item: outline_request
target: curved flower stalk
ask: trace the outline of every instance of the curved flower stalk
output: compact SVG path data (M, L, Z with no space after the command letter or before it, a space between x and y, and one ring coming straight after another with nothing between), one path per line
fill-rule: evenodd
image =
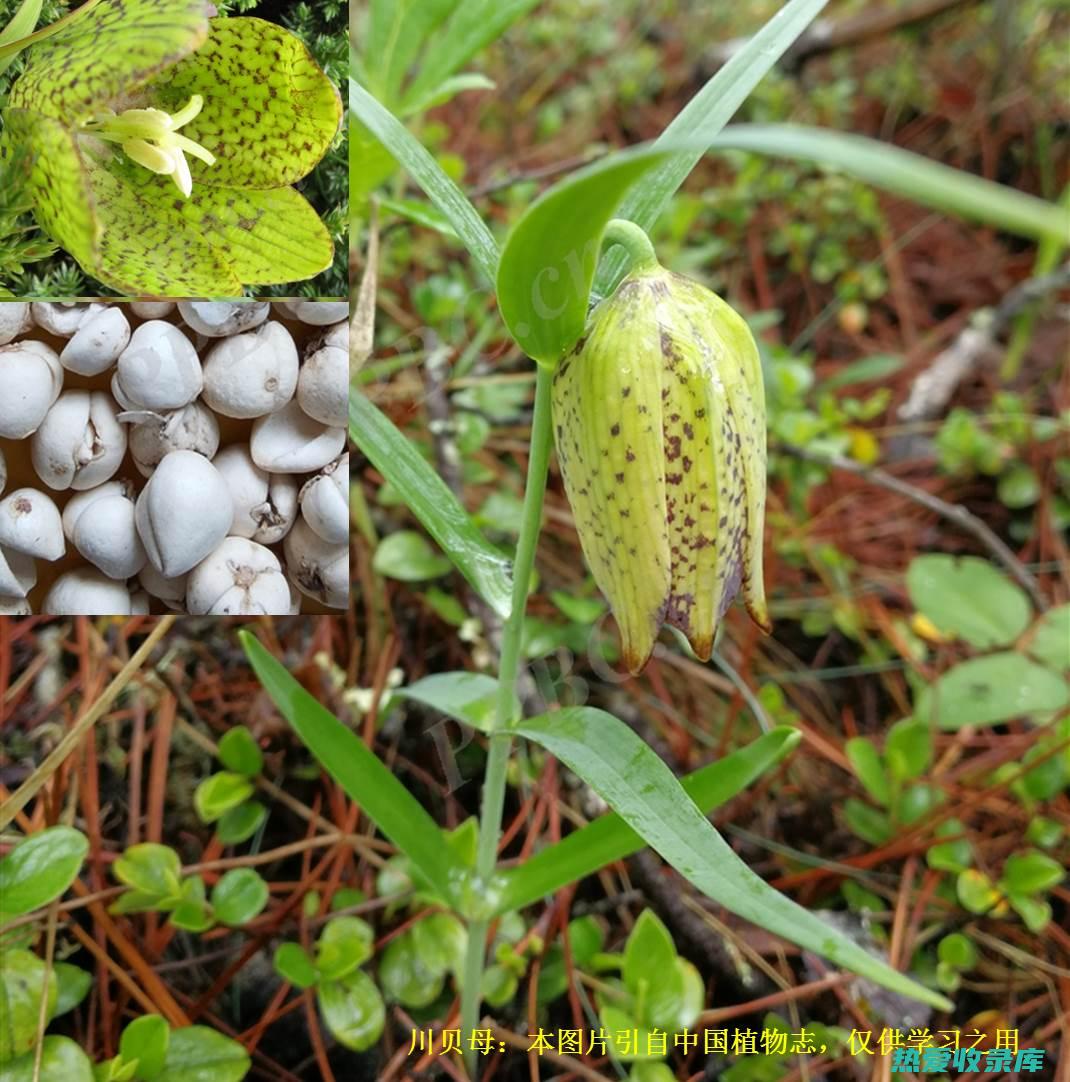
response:
M338 93L297 37L279 26L256 18L210 18L215 10L202 0L103 0L83 18L30 48L27 69L10 90L1 150L6 156L22 145L34 158L29 180L37 222L89 272L119 291L160 295L235 295L245 286L305 280L330 266L334 252L329 233L307 201L291 186L319 163L338 130L342 112Z
M621 631L624 661L633 674L645 666L663 622L679 628L701 660L710 658L717 626L742 584L746 606L757 625L770 630L761 569L766 477L766 432L764 391L757 347L745 321L705 286L661 268L644 233L631 223L613 222L607 235L631 248L635 261L627 278L593 312L584 335L556 369L553 388L554 434L561 471L585 556L599 586L611 604Z

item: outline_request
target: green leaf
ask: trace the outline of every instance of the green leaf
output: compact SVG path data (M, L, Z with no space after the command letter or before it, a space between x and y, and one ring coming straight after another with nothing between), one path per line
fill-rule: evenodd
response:
M771 888L745 864L715 830L666 765L631 729L605 711L584 707L566 709L525 721L516 728L519 734L542 745L597 791L658 853L707 896L754 923L893 991L947 1009L948 1001L892 969L806 909Z
M484 732L489 732L493 724L496 704L497 681L486 675L464 671L433 674L423 678L410 685L398 689L396 693L399 697L413 700Z
M163 1071L147 1082L241 1082L250 1069L250 1060L242 1045L210 1028L202 1026L190 1026L172 1030Z
M847 740L844 749L845 753L859 780L870 795L880 804L886 805L890 802L891 791L881 758L872 742L863 736Z
M423 200L409 199L396 199L380 195L376 197L380 208L398 215L426 228L431 229L454 240L459 240L456 231L445 216L433 206Z
M207 42L147 87L154 106L174 114L196 93L205 101L201 112L181 133L210 149L217 159L211 167L195 159L190 162L195 188L200 184L239 188L276 188L296 183L314 168L328 150L342 119L341 97L300 39L287 30L261 18L213 18Z
M941 554L917 556L908 567L907 584L912 604L943 633L963 638L978 650L1009 645L1027 628L1033 610L1025 593L985 560L973 557L958 558Z
M495 88L494 82L482 74L472 72L458 74L447 79L437 86L427 92L426 96L408 101L403 105L403 115L410 116L427 110L449 101L458 94L466 91Z
M411 931L413 948L419 956L422 962L431 972L443 975L452 972L460 978L462 972L467 941L467 932L460 920L451 913L439 912L430 915L414 924Z
M979 914L986 913L1001 903L1002 896L988 877L980 870L969 868L959 873L956 880L956 892L959 900L965 909L972 913Z
M654 145L660 147L669 144L698 141L697 147L675 155L646 177L626 198L618 215L635 222L649 232L675 193L721 130L755 87L825 6L827 0L789 0L758 32L721 67L663 131ZM600 267L595 284L597 294L606 296L618 282L624 270L623 253L610 252Z
M54 826L25 838L0 860L0 911L10 917L26 914L47 905L66 891L77 876L88 850L88 841L81 832L67 826Z
M977 949L972 940L962 933L955 932L945 936L939 941L937 950L939 960L955 967L960 970L970 970L976 965L978 957Z
M356 916L338 916L327 921L317 941L315 965L323 982L344 978L370 958L373 952L374 933L370 925Z
M356 970L343 979L322 984L318 991L319 1004L328 1029L343 1047L359 1052L368 1050L380 1039L385 1023L385 1010L382 998L372 978L362 970Z
M892 774L900 781L916 778L925 772L931 764L933 752L932 735L930 726L924 722L913 719L903 719L892 726L886 739L884 753L885 759Z
M231 728L222 736L218 744L218 756L222 764L232 772L253 778L261 772L263 765L263 755L250 730L243 724Z
M32 1049L35 1043L43 998L47 991L46 1024L54 1015L57 998L57 983L55 975L47 970L45 963L29 950L15 949L0 953L0 1064Z
M253 795L254 789L252 782L246 776L228 771L221 771L206 778L199 784L194 792L193 801L198 817L205 823L213 823L228 811L237 807Z
M274 703L321 765L409 860L445 901L452 898L448 847L443 833L419 802L364 743L299 684L284 667L250 633L242 631L239 636L253 669Z
M673 1031L684 1008L685 988L684 972L676 965L679 960L671 935L665 926L652 910L647 909L642 912L626 941L621 972L624 985L633 998L633 1002L642 1007L636 1011L639 1022L649 1027Z
M452 565L446 557L436 552L422 534L407 529L389 534L377 546L373 560L373 567L379 574L404 582L419 582L441 577L449 572Z
M497 289L499 309L510 332L527 355L541 363L555 365L582 335L603 234L607 223L614 217L626 192L644 175L666 160L666 152L643 147L617 153L574 173L548 190L520 217L507 238L498 268Z
M616 813L609 813L576 830L560 841L543 849L521 864L504 872L495 911L500 914L529 905L617 860L621 860L645 847L642 837ZM740 749L682 779L682 786L690 798L707 814L736 796L796 747L801 738L799 732L789 727L778 727Z
M861 136L790 124L768 125L735 125L725 129L713 144L716 149L742 150L799 160L812 160L842 170L850 175L926 206L1036 240L1047 238L1065 241L1070 229L1070 212L1055 204L889 145Z
M214 925L214 916L208 903L205 882L199 874L186 879L182 884L180 899L171 908L170 921L174 926L190 932L199 933L206 931Z
M845 365L820 384L821 390L829 391L859 383L886 379L900 370L905 365L905 358L899 355L887 354L875 354Z
M0 32L0 47L11 46L32 34L39 18L43 0L23 0L19 8ZM18 48L6 49L0 48L0 73L6 70L23 49Z
M430 45L404 98L404 105L410 110L416 108L414 104L433 96L452 74L462 67L486 45L500 36L516 20L535 6L538 0L464 0L453 13L443 31L433 36Z
M167 1022L162 1016L151 1014L140 1017L128 1024L123 1031L120 1040L119 1052L124 1061L137 1061L137 1073L140 1078L151 1079L163 1070L170 1041L171 1031Z
M1038 933L1044 929L1050 921L1052 916L1051 904L1046 899L1020 895L1009 895L1007 900L1022 919L1030 931Z
M297 943L289 942L280 945L274 954L273 963L275 970L282 978L300 989L312 988L318 981L319 977L310 955Z
M1056 671L1070 671L1070 604L1065 604L1050 610L1041 617L1034 628L1027 650L1035 658Z
M403 80L429 37L457 6L459 0L371 0L369 14L361 46L363 69L383 100L393 104Z
M216 823L216 835L221 843L228 845L237 845L247 840L259 830L267 815L267 808L258 801L247 801L226 811Z
M1049 890L1061 882L1065 875L1065 869L1054 859L1036 850L1028 850L1024 852L1012 854L1005 863L1000 885L1010 894L1035 894Z
M927 863L931 868L951 872L956 874L968 868L972 861L972 851L968 840L964 836L954 840L942 842L930 847L927 852ZM948 819L935 830L938 837L949 837L965 834L965 825L959 819Z
M1048 669L1038 665L1017 652L1004 652L969 660L956 666L944 674L933 684L923 688L917 698L915 714L919 719L935 722L943 730L954 730L967 726L993 725L1019 717L1031 716L1061 709L1070 701L1070 690L1065 679Z
M409 509L422 524L477 593L503 618L508 616L511 603L510 565L506 557L486 540L456 498L435 471L383 413L361 394L353 393L349 403L351 437L380 473L398 490Z
M224 873L211 892L211 903L216 919L223 924L233 927L248 923L261 913L269 900L269 889L267 884L257 872L250 868L235 868Z
M444 972L437 967L428 964L421 955L410 930L392 939L383 950L378 967L379 979L384 992L390 998L409 1008L420 1008L428 1006L439 996L444 985Z
M57 998L55 1010L56 1016L66 1013L79 1005L85 998L93 984L93 975L78 966L63 962L54 962L53 969L57 982Z
M169 847L155 843L142 843L128 848L112 865L112 873L118 881L142 893L162 898L177 897L181 890L181 864L177 853Z
M35 45L29 54L27 68L11 89L10 104L62 119L87 116L118 99L124 98L201 46L207 38L209 5L202 0L104 0L82 18L73 21L63 31Z
M79 1046L71 1039L59 1036L46 1036L42 1042L41 1068L38 1082L93 1082L93 1072L91 1062ZM35 1053L30 1052L6 1063L0 1056L0 1082L35 1082Z
M892 824L887 814L853 798L848 798L843 805L843 815L848 828L857 836L872 845L879 846L887 842L892 836Z
M451 223L476 264L491 282L495 281L498 259L497 246L486 224L461 190L446 174L430 154L384 106L355 81L350 79L350 107L352 112L413 177L431 201Z

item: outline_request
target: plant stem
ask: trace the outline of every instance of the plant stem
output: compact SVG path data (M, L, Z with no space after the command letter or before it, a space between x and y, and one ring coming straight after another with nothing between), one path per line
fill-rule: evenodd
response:
M659 267L651 239L640 226L628 220L616 218L609 221L605 230L602 243L604 249L613 244L619 244L626 250L628 258L628 273Z
M538 367L523 514L513 568L512 605L503 629L495 712L482 794L475 889L485 891L495 870L512 737L510 730L518 716L516 693L526 608L541 522L551 442L551 391L553 372L542 366ZM462 1034L470 1034L476 1027L481 1000L481 988L489 920L480 916L469 922L462 992ZM477 1055L470 1049L465 1050L469 1074L475 1079Z

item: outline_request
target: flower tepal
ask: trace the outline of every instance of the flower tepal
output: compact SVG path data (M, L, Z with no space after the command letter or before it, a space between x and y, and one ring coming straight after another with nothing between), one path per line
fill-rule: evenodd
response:
M171 176L183 196L188 198L192 191L192 178L185 154L189 153L209 165L215 164L215 156L200 144L178 133L178 129L189 123L200 113L204 103L202 96L195 93L183 108L173 115L156 108L131 108L117 114L109 109L95 115L81 127L83 131L105 141L119 144L126 155L140 165L156 173Z
M662 623L680 628L700 659L709 658L718 623L742 584L747 609L757 624L768 630L762 571L766 452L764 390L756 345L744 320L720 298L696 282L667 271L651 260L636 268L592 314L584 335L557 368L553 390L554 432L561 470L582 546L597 583L610 602L620 627L625 665L637 673L650 656Z

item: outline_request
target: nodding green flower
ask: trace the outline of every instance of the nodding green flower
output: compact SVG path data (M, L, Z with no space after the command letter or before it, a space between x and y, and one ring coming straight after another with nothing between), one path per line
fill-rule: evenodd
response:
M746 323L727 303L700 284L661 268L645 241L646 256L591 315L585 333L557 368L553 386L554 435L561 471L585 556L600 588L609 600L620 628L625 665L635 674L647 663L663 623L679 628L701 660L710 657L718 623L741 587L750 616L766 631L770 626L764 597L762 550L766 480L766 436L764 391L757 347Z
M192 191L192 176L184 154L189 153L210 166L215 163L215 156L203 146L184 136L177 134L178 129L193 120L201 111L204 103L201 95L194 93L186 105L173 115L156 108L132 108L118 114L107 108L82 125L82 130L108 142L118 143L129 158L155 173L171 176L182 195L188 199Z

